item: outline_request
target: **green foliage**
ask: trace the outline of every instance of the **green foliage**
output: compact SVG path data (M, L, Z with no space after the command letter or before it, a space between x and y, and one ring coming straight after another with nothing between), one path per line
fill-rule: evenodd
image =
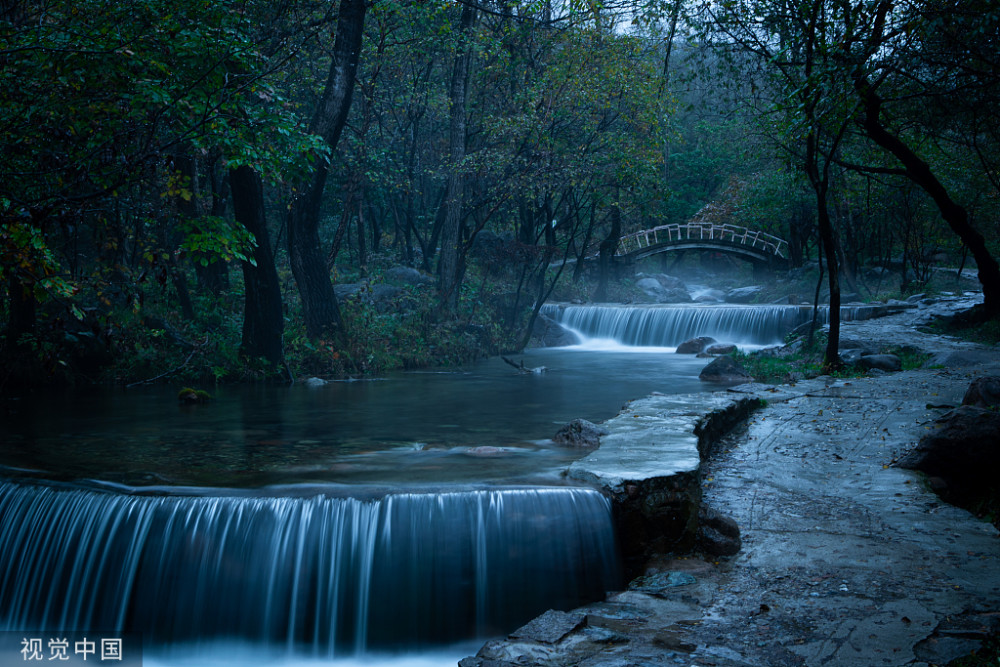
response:
M221 260L225 261L240 260L256 265L256 261L253 257L253 248L257 245L257 241L249 231L227 219L215 216L205 216L195 219L182 219L179 227L184 236L180 245L181 249L192 254L194 260L203 266L207 266L213 261Z

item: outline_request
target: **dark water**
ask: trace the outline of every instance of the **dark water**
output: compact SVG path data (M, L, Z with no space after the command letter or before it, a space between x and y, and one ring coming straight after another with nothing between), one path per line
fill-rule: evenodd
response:
M530 367L546 366L545 373L523 374L496 358L463 369L393 374L373 381L337 382L320 387L210 387L215 399L207 405L180 406L176 398L178 387L162 386L125 390L103 389L7 402L0 432L0 465L38 470L61 479L93 478L129 485L253 486L310 482L397 485L549 481L578 453L555 447L548 440L563 424L577 417L598 421L614 416L625 401L655 392L685 393L711 389L696 379L706 360L658 352L623 351L596 353L571 349L534 350L516 358Z

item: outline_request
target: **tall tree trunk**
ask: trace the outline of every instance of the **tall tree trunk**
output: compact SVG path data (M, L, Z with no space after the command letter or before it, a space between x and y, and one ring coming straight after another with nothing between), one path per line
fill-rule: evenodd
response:
M464 190L464 175L461 163L465 159L466 143L466 122L469 72L472 58L471 35L478 13L471 4L463 4L460 25L460 42L456 53L450 91L449 152L449 172L444 203L444 219L441 231L441 248L438 267L439 275L439 295L441 310L454 312L458 307L463 258L461 250L461 221Z
M855 86L864 104L863 128L868 136L902 163L907 177L930 196L937 206L943 218L973 256L977 264L979 278L984 294L984 304L987 314L1000 315L1000 266L988 250L984 237L971 225L966 209L953 200L945 187L932 171L929 164L923 160L897 136L891 133L882 123L880 115L883 101L862 75L855 78Z
M328 174L328 163L320 160L309 183L303 184L302 193L292 202L288 217L288 243L290 262L303 305L307 335L314 338L332 335L339 329L341 322L339 309L320 241L318 228L323 193ZM324 93L310 127L311 132L322 137L330 148L331 152L335 150L346 122L351 103L362 42L367 0L341 0L331 66Z
M256 243L253 253L254 263L241 261L245 285L245 302L241 352L247 358L264 358L271 366L279 366L283 361L283 346L282 339L284 322L279 281L267 231L262 184L259 174L248 166L241 166L229 172L235 219L255 237Z
M820 140L814 128L806 137L806 161L805 168L816 197L818 230L828 269L828 284L830 292L829 303L829 318L830 330L824 354L823 369L829 371L838 369L842 364L839 354L840 314L841 299L835 235L829 211L828 195L829 191L829 156L824 168L820 168L821 155L818 144Z

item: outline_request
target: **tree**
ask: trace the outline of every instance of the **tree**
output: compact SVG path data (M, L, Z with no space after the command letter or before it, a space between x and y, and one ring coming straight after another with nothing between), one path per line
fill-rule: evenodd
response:
M471 3L464 3L462 9L459 30L459 39L454 60L449 99L450 103L450 114L448 140L449 152L449 170L444 198L444 216L441 237L441 250L438 268L440 303L443 310L454 311L458 305L463 268L463 260L461 227L465 177L462 164L466 153L466 119L470 70L473 56L472 41L472 32L476 23L477 11Z
M334 334L341 324L341 316L319 237L319 221L324 192L330 165L327 160L319 159L309 180L300 185L301 190L290 205L288 220L288 247L291 265L303 306L307 334L314 339ZM336 32L329 73L322 97L313 117L309 132L319 137L327 144L331 161L346 123L355 84L356 73L360 56L367 5L366 0L342 0L337 22Z
M943 10L934 2L903 2L895 12L892 0L881 0L872 12L864 4L852 7L858 31L849 37L857 44L855 48L844 48L845 56L853 56L850 75L863 110L860 123L866 136L898 160L904 175L929 195L945 220L975 258L984 295L986 313L1000 316L1000 265L990 252L984 237L970 222L968 211L950 192L929 163L908 143L901 130L891 128L882 89L907 97L910 105L917 99L974 97L978 103L992 109L1000 99L1000 77L996 73L997 58L993 49L982 49L984 39L1000 27L1000 17L986 7L974 17ZM979 123L973 123L972 136L980 130ZM917 39L911 42L908 33L917 34ZM943 43L946 49L932 48ZM979 54L969 59L969 51ZM955 20L956 15L965 19Z

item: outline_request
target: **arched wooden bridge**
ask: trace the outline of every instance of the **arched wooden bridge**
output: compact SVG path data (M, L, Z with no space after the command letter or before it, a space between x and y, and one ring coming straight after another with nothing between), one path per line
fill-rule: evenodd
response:
M737 255L757 264L764 263L774 266L787 265L787 241L765 232L735 225L694 222L664 225L631 233L620 238L614 255L630 263L659 253L693 249L714 251Z

